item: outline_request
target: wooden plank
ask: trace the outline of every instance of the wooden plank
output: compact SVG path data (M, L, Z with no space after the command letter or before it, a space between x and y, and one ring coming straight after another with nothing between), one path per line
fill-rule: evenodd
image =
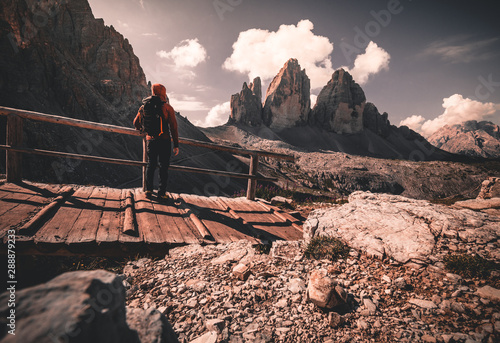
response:
M106 200L104 205L103 214L99 223L99 228L97 232L96 239L97 244L106 243L113 243L118 242L122 226L122 222L123 212L121 206L121 197L122 191L118 189L109 189L106 196Z
M181 194L180 199L185 202L186 206L196 215L207 228L216 242L219 243L229 243L233 241L222 225L213 225L214 218L209 213L213 210L210 207L211 203L205 203L200 197L192 195L185 194Z
M303 238L301 230L299 230L290 222L276 216L270 211L266 211L256 202L252 202L241 199L239 199L239 203L235 201L230 202L230 206L237 208L236 214L246 222L251 225L257 230L264 231L268 234L280 239L289 240L299 240Z
M186 222L182 219L182 215L177 208L169 204L171 201L168 203L153 203L153 207L157 217L157 219L165 238L168 243L177 244L185 243L187 240L191 242L198 242L198 238L192 233L191 229Z
M180 216L173 216L172 218L183 238L185 243L194 244L203 242L203 238L195 224L194 224L190 218L190 214L180 209L180 205L183 201L178 194L167 193L175 203L174 205L170 205L176 208Z
M189 218L196 228L200 236L204 239L213 240L213 237L207 228L186 203L179 195L172 196L172 198L175 199L178 207L179 212L185 217L189 217Z
M123 250L132 249L136 249L140 243L144 242L142 231L138 230L136 235L131 235L123 233L123 227L121 227L119 231L119 239L118 237L119 242L123 244ZM130 190L124 189L121 192L121 204L120 206L123 213L125 212L126 204L126 199L127 195ZM131 191L134 192L134 190Z
M228 208L228 210L232 217L236 219L242 223L246 227L247 227L252 236L259 240L274 241L280 238L264 230L258 229L243 219L239 214L239 213L233 210L232 207L239 208L244 208L242 203L248 201L245 199L233 199L219 197L218 201Z
M183 193L182 197L186 202L187 204L208 229L214 238L218 243L226 243L240 240L242 239L253 240L250 232L229 214L229 212L217 202L209 198L195 196L193 195L184 195Z
M139 189L135 189L135 211L138 229L139 232L141 232L145 243L150 244L156 244L165 243L166 239L163 234L161 228L159 224L152 204L150 199L146 198L145 193Z
M54 195L50 190L33 185L33 186L25 184L19 188L26 190L22 193L32 194L23 199L7 199L12 202L7 206L2 206L2 208L9 208L9 210L0 217L0 240L4 237L8 229L17 227L25 222L29 220L29 218L37 213L49 200ZM20 197L19 192L14 197ZM2 199L0 202L6 201L6 199ZM14 205L16 206L9 206Z
M98 228L106 198L107 188L97 187L93 189L93 190L78 218L73 225L66 239L66 244L70 245L75 244L95 242Z
M266 204L260 201L256 202L256 203L266 210L268 210L275 216L288 223L290 223L290 226L301 232L303 232L302 223L301 221L287 213L276 207L271 205Z
M303 236L302 232L296 229L292 226L288 226L286 225L282 226L272 225L266 225L252 224L257 229L265 231L284 240L291 240L293 241L298 240L302 240Z
M300 224L301 222L300 220L287 213L283 211L277 207L264 203L260 201L255 202L265 210L271 212L280 218L285 221L289 221L292 223L296 224Z
M26 204L30 202L33 197L38 195L43 194L48 197L54 195L49 191L47 191L41 188L36 188L32 189L29 185L20 184L22 185L8 184L4 185L4 190L7 194L0 201L0 218L6 213L10 211L14 208L18 206L22 203Z
M42 209L17 231L19 235L31 235L35 233L37 229L39 229L52 214L56 212L59 208L74 191L71 186L65 186L58 192L59 196L49 204Z
M126 194L125 205L125 213L123 227L123 233L129 235L138 236L138 234L136 228L136 222L134 212L134 197L133 193L130 189Z
M70 231L83 209L85 208L86 202L92 193L94 187L81 187L71 196L54 216L35 234L34 239L35 243L39 244L42 243L53 244L64 243Z

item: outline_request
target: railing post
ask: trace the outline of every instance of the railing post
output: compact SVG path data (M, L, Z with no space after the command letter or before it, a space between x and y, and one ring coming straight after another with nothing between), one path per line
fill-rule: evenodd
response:
M249 179L248 181L247 194L247 199L250 200L255 200L256 192L257 180L253 179ZM257 174L259 162L259 155L255 154L253 154L252 153L250 162L249 175L256 176Z
M22 145L23 131L23 119L16 115L10 114L7 117L7 126L6 145L13 147L19 147ZM6 153L6 176L7 182L20 182L22 179L22 153L10 151L8 150Z
M147 153L147 142L145 136L143 139L143 162L147 163L148 162ZM146 166L143 166L142 169L142 183L143 191L146 191Z

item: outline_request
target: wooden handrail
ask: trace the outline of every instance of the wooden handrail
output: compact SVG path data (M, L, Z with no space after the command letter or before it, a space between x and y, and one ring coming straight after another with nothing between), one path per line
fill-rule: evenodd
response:
M113 125L98 123L77 119L11 108L0 106L0 115L7 116L7 145L0 145L0 150L7 150L7 181L11 182L20 181L22 177L21 158L22 153L34 154L68 158L143 167L143 186L144 184L144 170L146 163L144 152L143 161L125 160L78 154L74 154L37 149L25 148L21 147L22 143L22 118L75 127L140 137L145 138L145 134L135 129ZM243 174L213 170L171 165L169 169L181 171L248 179L247 199L255 200L256 180L274 181L277 179L258 176L257 171L259 163L259 156L294 161L294 156L274 153L260 150L252 150L183 138L179 138L179 143L199 147L228 152L234 154L251 157L249 174Z
M143 167L147 165L147 163L138 161L109 158L89 155L76 154L53 151L37 149L27 148L13 147L5 145L0 145L0 150L39 155L55 157L69 158L74 159L123 165L132 166ZM206 174L213 175L230 177L242 179L248 179L256 181L276 181L276 178L263 177L261 176L238 173L197 168L177 165L170 165L168 170L173 170L187 172Z
M22 118L75 127L86 129L90 129L107 132L123 134L140 137L144 137L146 135L135 129L107 124L98 123L77 119L47 114L4 107L0 106L0 115L6 116L11 115L16 115ZM240 148L227 146L180 137L179 139L179 143L193 146L206 148L214 150L218 150L240 155L249 156L255 155L280 159L291 161L294 162L294 157L290 155L274 153L260 150L251 150Z

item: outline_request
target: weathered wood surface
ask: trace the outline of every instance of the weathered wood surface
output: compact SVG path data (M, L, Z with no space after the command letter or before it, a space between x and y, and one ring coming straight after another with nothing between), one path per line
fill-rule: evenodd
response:
M141 189L117 189L97 187L50 185L31 183L14 184L8 183L0 183L0 237L3 243L0 252L5 249L4 237L8 229L15 229L18 234L18 253L71 255L78 254L100 256L128 255L145 251L157 255L165 254L172 246L197 243L202 244L228 243L244 239L255 244L277 240L295 240L302 239L301 224L297 219L267 204L241 198L207 197L184 194L169 194L169 200L160 202L154 197L149 200Z

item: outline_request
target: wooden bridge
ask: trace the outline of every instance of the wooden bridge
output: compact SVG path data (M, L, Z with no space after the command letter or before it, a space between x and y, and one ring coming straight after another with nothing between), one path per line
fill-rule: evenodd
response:
M36 149L23 146L23 120L33 120L74 127L144 137L140 132L134 129L15 109L0 107L0 115L7 116L6 136L8 141L0 149L6 150L6 181L0 181L0 253L7 253L9 236L15 231L16 253L27 254L120 256L147 253L153 255L163 255L173 246L194 243L224 243L245 239L257 244L278 240L297 240L302 238L301 221L263 201L255 201L256 184L258 180L276 180L258 175L259 157L275 158L293 161L293 156L255 150L250 150L181 138L179 143L217 150L250 157L249 174L244 174L171 165L172 170L194 173L201 173L248 179L247 198L204 197L185 194L169 194L170 200L162 202L146 198L143 189L120 189L31 183L22 181L22 154L33 154L143 167L143 184L147 160L145 153L142 161L123 160L86 155Z
M297 240L302 239L301 221L273 206L262 201L250 201L244 198L205 197L185 194L169 194L170 200L161 203L153 199L147 199L142 189L116 189L100 187L68 186L31 183L24 182L20 184L4 183L0 186L0 234L2 250L7 251L8 235L9 230L16 230L16 253L21 254L119 256L141 253L147 253L153 255L163 255L173 246L196 243L204 244L219 243L227 243L243 239L248 240L256 244L271 242L277 240Z

